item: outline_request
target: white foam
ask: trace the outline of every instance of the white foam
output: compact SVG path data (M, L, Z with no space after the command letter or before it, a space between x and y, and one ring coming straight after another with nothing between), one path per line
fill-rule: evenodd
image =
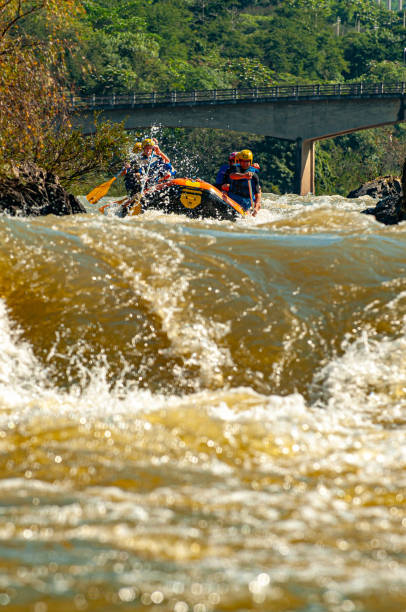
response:
M11 408L17 403L24 401L29 401L32 397L33 389L38 382L38 376L43 381L43 375L36 361L35 357L29 344L21 340L21 331L16 327L12 327L8 316L8 312L4 301L0 300L0 408L4 407Z
M392 411L394 417L401 415L399 409L406 407L406 336L405 331L396 339L384 338L380 339L370 338L366 329L355 342L345 341L343 345L344 355L332 360L317 376L318 380L323 382L324 393L323 402L330 410L342 410L346 408L352 412L366 412L374 414L384 409Z

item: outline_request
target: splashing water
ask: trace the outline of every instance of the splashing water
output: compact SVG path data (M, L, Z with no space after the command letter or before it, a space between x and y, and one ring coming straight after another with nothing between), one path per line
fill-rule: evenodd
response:
M139 217L120 219L91 214L66 218L0 219L1 246L0 303L0 605L11 611L144 610L207 612L253 610L317 612L402 612L406 607L405 525L406 282L404 274L405 226L386 227L359 213L368 200L267 195L258 217L235 222L196 220L151 211Z

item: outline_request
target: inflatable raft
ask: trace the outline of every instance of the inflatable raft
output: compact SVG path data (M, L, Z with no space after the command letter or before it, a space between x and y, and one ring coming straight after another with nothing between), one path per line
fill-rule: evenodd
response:
M123 217L129 215L137 215L148 209L157 209L167 213L183 214L193 218L208 218L232 220L249 214L236 202L225 193L208 183L198 179L194 180L187 178L176 178L163 181L145 190L141 197L138 195L102 206L99 210L103 213Z

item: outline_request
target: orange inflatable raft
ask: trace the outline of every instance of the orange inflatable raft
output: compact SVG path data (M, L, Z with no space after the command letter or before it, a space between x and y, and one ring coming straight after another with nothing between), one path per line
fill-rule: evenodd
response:
M140 200L140 195L102 206L99 210L103 213L123 217L129 215L136 215L147 209L157 209L167 213L183 214L193 218L208 218L232 220L249 214L236 202L225 193L208 183L199 179L175 178L158 183L152 187L145 190Z

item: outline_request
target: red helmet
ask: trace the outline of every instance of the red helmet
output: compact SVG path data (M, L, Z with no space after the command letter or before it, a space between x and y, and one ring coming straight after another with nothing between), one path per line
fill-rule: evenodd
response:
M229 153L229 161L234 161L236 157L237 153L236 151Z

